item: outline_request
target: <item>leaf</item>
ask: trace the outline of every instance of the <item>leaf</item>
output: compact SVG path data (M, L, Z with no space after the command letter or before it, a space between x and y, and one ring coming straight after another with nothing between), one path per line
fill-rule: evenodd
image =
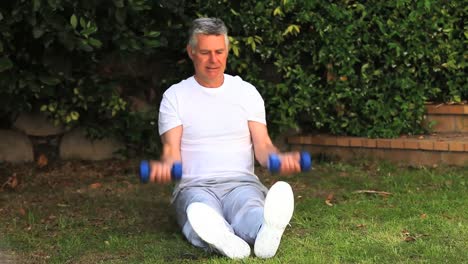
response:
M20 208L18 211L18 213L22 216L26 216L26 210L24 208Z
M285 31L284 31L282 35L285 36L290 34L294 35L298 35L296 34L300 33L300 26L298 25L292 24L290 25L289 25Z
M424 5L425 9L430 9L431 5L431 2L433 1L429 0L424 0Z
M239 57L239 47L235 46L230 47L232 48L233 52L236 57Z
M256 46L256 44L254 38L250 36L249 38L248 36L246 43L247 41L247 45L250 45L253 52L254 50L255 52Z
M1 72L11 69L13 67L13 63L8 58L4 57L2 58L0 58L0 72Z
M91 37L88 39L88 43L97 48L100 48L102 46L102 42L99 40Z
M87 37L92 34L96 32L97 30L97 28L95 27L88 27L80 31L80 35L81 34L86 37Z
M235 16L240 16L240 14L233 9L231 7L230 12Z
M281 7L277 7L273 12L273 15L276 16L284 16L284 14L281 9Z
M3 44L0 40L0 53L2 53L4 51Z
M78 112L74 111L73 110L70 114L71 119L75 121L79 119L79 115L80 116Z
M334 198L334 194L333 192L329 194L328 195L325 201L325 204L329 206L333 206L334 204L333 205L332 201Z
M454 95L453 97L453 101L457 103L460 103L461 102L461 98L460 95Z
M80 24L80 25L82 28L86 28L86 22L82 16L79 20Z
M5 189L6 188L12 190L14 190L18 187L19 183L15 172L11 177L9 177L5 183L3 183L0 189L1 190Z
M89 185L89 188L93 189L97 189L102 187L102 184L98 182L97 183L93 183Z
M73 14L70 19L70 24L72 25L73 29L76 29L78 22L78 20L75 14Z
M160 34L160 32L158 31L149 31L151 32L147 32L145 35L145 36L155 38L153 37L158 37Z

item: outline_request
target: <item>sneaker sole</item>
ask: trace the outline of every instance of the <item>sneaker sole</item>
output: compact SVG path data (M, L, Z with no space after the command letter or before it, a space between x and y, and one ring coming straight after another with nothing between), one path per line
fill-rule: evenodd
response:
M187 212L188 219L192 227L199 237L222 254L233 259L241 259L250 256L250 246L243 240L230 231L228 227L226 226L225 221L221 215L213 209L202 203L197 202L189 205Z
M289 184L280 181L274 184L270 189L265 200L264 215L264 222L257 236L254 247L255 256L262 258L272 258L276 253L278 248L284 231L292 217L294 209L294 197L293 192Z

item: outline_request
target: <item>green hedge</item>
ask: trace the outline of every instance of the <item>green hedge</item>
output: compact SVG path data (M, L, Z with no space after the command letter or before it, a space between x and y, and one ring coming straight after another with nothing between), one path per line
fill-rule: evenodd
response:
M412 134L425 132L422 123L424 112L424 103L428 101L460 102L468 98L468 86L466 68L468 29L463 19L468 7L461 1L315 1L260 1L251 0L228 6L223 3L216 5L217 1L210 1L204 15L219 15L231 25L234 36L239 42L241 52L231 65L259 87L267 99L270 122L282 128L298 124L306 131L323 131L340 134L376 137L393 137L403 134ZM274 81L265 81L265 75L278 75L269 79Z
M87 127L91 137L100 137L111 134L119 137L128 143L129 148L151 152L157 152L157 139L154 122L154 117L158 96L176 76L172 76L177 69L171 54L175 52L177 58L181 53L168 45L169 39L174 33L182 28L180 21L183 9L176 5L169 5L162 6L162 2L141 0L80 0L41 0L23 1L1 1L0 6L0 115L3 128L8 126L20 111L41 110L56 122L71 127L81 125ZM131 111L130 97L146 98L155 106L147 113L141 114ZM185 41L181 40L173 44L182 47ZM169 77L161 78L170 71ZM166 1L170 4L175 1Z
M232 47L228 72L240 75L257 86L267 102L268 122L273 133L285 128L299 126L305 131L323 131L340 134L375 137L392 137L423 132L424 103L428 101L445 101L460 102L468 99L468 86L466 70L468 27L463 19L468 8L463 1L398 0L394 1L373 1L279 0L255 1L183 0L171 1L135 0L29 0L0 2L0 116L4 124L22 110L41 109L57 122L68 126L85 125L94 137L111 133L125 140L130 148L157 152L155 125L148 121L154 118L161 93L171 84L192 73L191 63L185 54L186 31L191 20L198 16L216 16L223 19L230 30ZM146 114L131 112L131 97L144 98L155 106Z

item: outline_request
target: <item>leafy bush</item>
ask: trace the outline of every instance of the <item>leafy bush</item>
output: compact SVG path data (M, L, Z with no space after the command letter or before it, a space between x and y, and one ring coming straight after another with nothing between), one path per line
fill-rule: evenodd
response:
M182 25L175 23L171 24L172 16L180 17L180 11L177 6L162 7L162 2L139 0L87 1L57 0L3 1L0 5L0 104L0 116L14 116L21 111L40 110L46 113L57 123L61 123L70 127L80 125L88 127L91 136L100 137L110 133L121 137L125 137L125 126L132 125L132 131L139 127L146 130L155 128L148 125L133 126L139 114L129 114L130 107L125 99L129 96L140 96L153 102L157 99L161 89L168 85L159 74L165 71L153 72L158 69L164 69L166 60L158 60L148 68L149 61L154 61L167 50L168 40L163 34L178 29ZM156 136L144 140L159 140ZM140 116L141 123L148 119ZM127 141L132 142L132 134Z
M241 55L231 57L232 70L243 74L258 87L266 98L270 122L278 127L286 127L298 124L306 131L326 131L331 133L374 137L393 137L406 133L411 134L424 132L422 124L424 113L424 103L431 100L459 102L468 98L468 90L466 72L466 51L467 35L462 16L468 8L460 1L411 1L407 0L389 1L309 1L305 0L261 1L237 1L229 5L215 1L204 1L203 15L219 15L230 25L235 44L233 51Z
M466 46L468 35L464 19L467 9L463 1L398 0L386 1L267 0L263 1L192 0L164 1L140 0L50 0L16 1L1 1L0 9L0 119L25 110L40 109L56 121L71 126L81 125L89 128L92 135L98 137L109 134L114 134L126 140L130 147L151 146L149 151L155 151L157 138L155 128L148 120L148 114L133 113L128 98L134 96L148 100L155 107L149 112L155 114L162 92L172 84L192 73L191 63L184 52L189 22L197 16L215 16L223 19L230 30L232 48L228 68L229 73L238 74L254 84L265 98L270 129L274 132L290 127L299 126L305 131L325 131L330 133L375 137L392 137L423 132L424 103L428 101L447 101L460 102L468 98L466 70Z

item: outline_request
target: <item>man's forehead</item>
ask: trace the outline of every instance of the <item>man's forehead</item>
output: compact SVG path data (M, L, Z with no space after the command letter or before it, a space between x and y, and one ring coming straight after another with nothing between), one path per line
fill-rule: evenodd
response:
M218 50L227 48L226 47L226 45L224 35L208 35L201 34L197 35L197 45L199 49Z

